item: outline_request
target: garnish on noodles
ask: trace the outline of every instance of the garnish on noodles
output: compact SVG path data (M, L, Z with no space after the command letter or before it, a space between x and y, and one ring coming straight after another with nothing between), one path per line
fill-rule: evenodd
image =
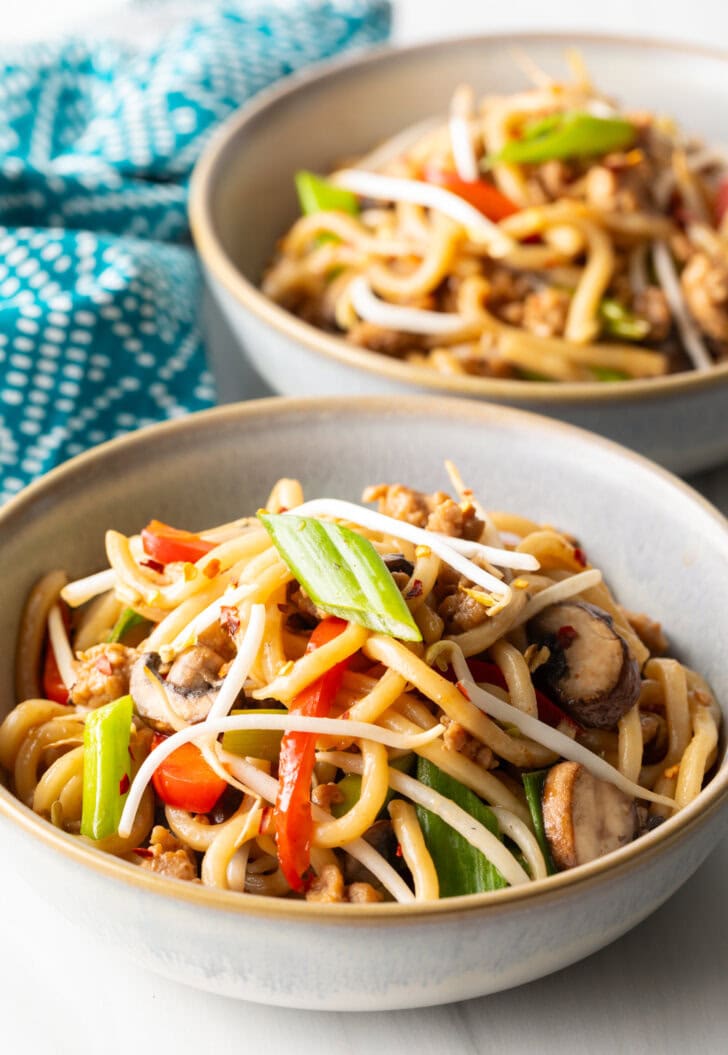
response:
M430 900L530 883L609 854L641 836L696 798L716 761L721 712L702 677L671 657L658 623L621 607L574 537L513 514L487 511L448 464L456 499L395 484L367 488L361 504L325 497L306 502L296 480L280 480L260 513L196 533L153 521L133 536L107 532L108 568L69 584L63 572L51 571L32 590L19 629L16 679L19 702L0 727L0 762L17 797L47 821L99 849L163 876L240 892L329 903Z
M567 55L572 77L562 82L525 60L534 88L511 94L492 94L478 100L467 85L455 90L448 117L421 122L327 176L301 171L296 178L302 216L284 236L262 281L263 292L302 319L359 347L445 373L545 382L594 381L610 383L653 378L688 369L705 370L728 356L728 153L704 144L660 114L622 107L593 84L579 55Z

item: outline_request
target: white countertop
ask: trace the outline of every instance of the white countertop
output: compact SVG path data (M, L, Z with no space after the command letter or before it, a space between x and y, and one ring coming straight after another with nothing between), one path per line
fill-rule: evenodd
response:
M0 961L1 1046L4 1053L89 1055L161 1051L184 1055L262 1050L273 1055L329 1052L436 1055L451 1053L588 1052L592 1055L615 1052L712 1055L727 1050L728 912L725 907L728 841L724 841L681 891L647 921L614 944L580 964L517 990L442 1008L371 1015L298 1012L237 1002L187 989L138 968L74 928L28 889L5 859L1 881L3 921ZM576 28L649 34L713 44L728 40L728 11L708 0L679 5L673 0L613 0L608 6L563 0L553 15L541 0L522 0L502 6L469 0L400 0L396 25L397 38L407 41L476 30L515 28ZM0 43L81 28L89 18L113 21L120 4L114 0L27 0L0 24ZM703 493L728 513L728 467L695 480Z

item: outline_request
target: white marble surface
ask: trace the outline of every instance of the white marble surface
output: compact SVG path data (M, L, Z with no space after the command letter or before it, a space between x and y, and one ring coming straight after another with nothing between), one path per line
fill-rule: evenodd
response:
M400 1053L426 1055L487 1052L602 1053L713 1055L725 1051L728 1022L725 993L728 970L728 912L725 906L728 840L669 903L626 937L584 962L536 983L510 992L447 1007L368 1016L285 1011L231 1001L188 990L137 968L70 926L50 905L40 902L4 859L0 888L3 920L0 959L1 1049L9 1053L67 1055L126 1055L130 1052L174 1051L175 1055L238 1052L254 1049L289 1055L338 1051L353 1055ZM575 27L646 33L713 44L728 40L728 9L706 0L686 5L670 0L614 0L606 6L564 0L551 14L541 0L498 5L468 0L400 0L396 35L411 40L478 29ZM0 40L21 40L91 24L120 25L115 0L26 0L21 6L0 0L0 12L13 17L0 20ZM693 480L706 496L728 513L728 467Z

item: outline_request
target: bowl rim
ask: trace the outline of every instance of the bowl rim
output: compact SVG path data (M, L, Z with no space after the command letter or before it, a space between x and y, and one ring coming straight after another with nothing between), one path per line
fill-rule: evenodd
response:
M721 768L694 801L650 833L596 861L522 886L428 902L388 903L352 907L348 904L317 905L306 902L215 889L160 876L97 849L78 838L61 831L36 814L0 783L0 815L52 850L61 852L72 862L88 866L103 877L177 901L260 918L302 920L340 924L408 922L433 922L442 918L477 912L506 913L512 905L524 907L546 904L574 887L609 882L665 852L679 839L702 828L716 813L728 807L728 764L724 758ZM623 446L571 425L512 407L414 395L401 398L394 407L389 396L285 398L276 397L223 406L151 426L106 442L66 462L26 488L0 509L0 532L17 517L23 517L36 501L63 493L64 485L88 480L88 470L108 458L151 444L157 436L173 437L181 433L204 434L219 422L270 424L275 415L309 415L313 419L334 413L349 418L355 413L403 418L428 412L440 417L520 425L527 429L565 434L575 441L633 463L668 485L682 502L692 505L723 529L728 552L728 520L710 502L673 474ZM728 725L728 707L724 714Z
M190 187L188 214L193 241L205 268L241 306L274 331L303 346L309 352L349 368L382 377L393 382L429 391L492 400L527 400L537 408L560 403L588 405L674 397L702 390L709 385L728 384L728 360L707 370L685 371L656 378L618 381L547 382L439 374L433 370L356 347L309 324L273 302L235 266L218 236L213 216L213 188L224 172L222 163L231 143L275 108L292 100L299 92L327 82L333 92L336 81L361 70L370 71L403 55L425 55L475 44L528 47L528 42L549 43L565 48L583 43L617 45L641 53L645 48L665 52L674 51L728 63L728 49L657 38L595 32L521 31L462 35L404 46L382 45L315 64L260 92L225 120L209 140L193 170Z

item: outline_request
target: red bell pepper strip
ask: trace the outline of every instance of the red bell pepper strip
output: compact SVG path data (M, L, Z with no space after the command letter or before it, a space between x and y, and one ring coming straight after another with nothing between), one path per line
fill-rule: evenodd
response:
M565 722L577 730L581 729L578 723L559 707L547 696L537 688L535 691L539 720L553 728L557 727L561 722ZM467 660L468 666L475 681L484 682L495 685L503 689L507 689L506 680L501 670L496 664L481 660L471 658Z
M424 178L427 182L440 186L464 199L490 220L497 222L519 211L518 206L492 184L482 179L467 181L460 178L456 173L433 166L428 166L424 173Z
M211 810L227 786L227 782L208 765L198 747L191 743L182 745L170 754L153 773L152 782L157 795L167 805L194 813L206 813ZM152 743L152 750L167 738L161 734L156 734Z
M151 558L162 564L177 562L187 562L194 563L214 548L216 544L206 540L191 532L174 528L157 520L151 520L141 532L142 543L144 550Z
M716 226L720 226L724 218L728 212L728 175L719 184L717 188L714 206Z
M61 704L69 704L69 691L62 680L53 649L49 639L46 643L42 680L43 692L45 698Z
M301 893L305 888L305 878L310 866L310 852L312 824L310 792L315 755L316 736L310 733L286 732L282 739L279 760L279 788L274 815L277 849L281 870L292 889ZM329 714L348 664L346 660L333 667L299 694L289 707L290 713L324 718ZM334 617L326 617L313 631L306 650L309 652L331 641L347 628L347 621Z

